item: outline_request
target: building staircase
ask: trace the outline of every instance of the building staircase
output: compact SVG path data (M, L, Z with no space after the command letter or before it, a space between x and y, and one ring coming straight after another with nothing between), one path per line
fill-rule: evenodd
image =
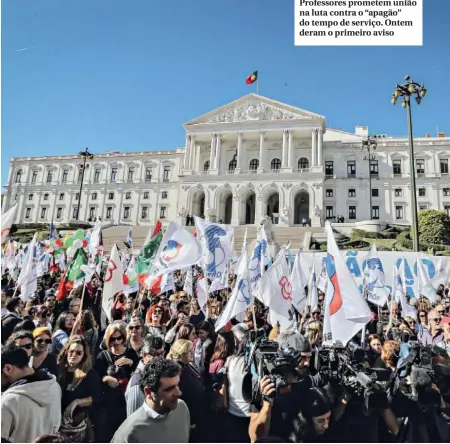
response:
M290 250L294 252L301 248L308 250L313 239L321 241L326 240L325 228L321 227L305 227L297 226L289 227L273 226L274 238L280 247L286 244L290 241ZM127 249L124 244L126 240L129 226L122 225L120 226L112 226L102 229L104 250L108 254L115 242L121 250ZM257 238L257 226L253 225L235 226L235 251L238 252L241 250L245 235L247 229L248 246ZM152 227L144 226L133 226L133 250L137 251L142 247ZM184 227L191 232L195 231L193 226Z

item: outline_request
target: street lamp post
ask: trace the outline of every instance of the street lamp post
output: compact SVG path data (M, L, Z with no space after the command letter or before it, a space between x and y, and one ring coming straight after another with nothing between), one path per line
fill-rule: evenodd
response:
M413 250L417 252L419 251L419 242L418 219L416 187L414 150L413 143L413 136L411 110L411 97L415 96L416 103L420 104L427 92L423 84L421 85L413 81L410 76L406 76L404 84L397 84L390 102L395 105L399 97L403 97L402 106L407 109L407 119L409 139L409 151L411 200L412 230Z
M368 156L364 156L364 160L368 160L369 166L369 204L370 220L374 219L373 218L372 205L372 185L371 181L372 177L371 166L371 160L376 158L370 153L377 150L377 139L370 137L366 138L368 139L362 141L362 150L366 149L368 152Z
M90 153L89 152L87 147L85 151L81 151L78 155L78 157L83 158L82 173L81 172L80 188L78 198L77 208L76 215L76 220L79 220L80 208L81 196L83 185L84 176L86 167L86 162L89 158L89 160L93 159L94 156Z

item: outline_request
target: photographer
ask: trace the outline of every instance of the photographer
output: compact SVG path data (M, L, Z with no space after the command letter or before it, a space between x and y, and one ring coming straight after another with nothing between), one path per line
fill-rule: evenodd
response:
M277 339L279 350L287 352L293 352L298 355L297 362L291 367L284 367L279 369L280 376L287 384L282 394L276 393L276 387L271 377L267 375L260 377L259 386L263 401L256 406L252 406L252 412L249 429L249 434L252 442L273 435L290 442L290 437L295 435L295 424L301 411L305 406L305 394L311 387L324 385L320 374L313 376L309 373L309 364L311 357L311 346L307 338L295 331L281 333Z

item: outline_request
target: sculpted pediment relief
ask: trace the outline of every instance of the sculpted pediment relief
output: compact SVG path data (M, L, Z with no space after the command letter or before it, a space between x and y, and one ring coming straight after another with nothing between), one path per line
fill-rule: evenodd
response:
M195 119L185 125L227 123L253 121L270 121L300 119L324 119L320 115L307 111L266 98L254 94L250 94L229 104L228 104Z

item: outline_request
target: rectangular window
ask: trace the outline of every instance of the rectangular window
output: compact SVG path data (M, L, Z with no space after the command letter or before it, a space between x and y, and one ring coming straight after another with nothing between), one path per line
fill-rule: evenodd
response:
M49 170L47 174L47 183L51 183L53 178L53 170Z
M45 195L44 193L43 200L48 200L49 196L49 195L47 192Z
M170 170L170 166L164 166L163 175L163 181L167 182L168 181L169 181Z
M325 164L325 175L328 176L333 176L334 174L334 172L333 161L326 161Z
M112 200L113 198L114 200L114 193L112 192L111 191L108 195L108 199Z
M380 218L379 211L379 206L372 206L372 219L374 220L378 220Z
M97 198L97 193L95 192L93 193L92 194L92 200L96 200Z
M370 160L370 175L373 176L378 176L379 172L378 167L378 160Z
M147 181L151 181L152 177L152 169L148 167L146 169L145 176L145 180Z
M356 206L349 206L349 219L352 220L356 219Z
M77 215L78 211L76 206L74 206L73 209L72 213L72 217L73 219L77 219Z
M59 200L64 200L64 193L60 193L59 198Z
M444 210L447 214L448 215L450 216L450 205L446 205L445 207L444 205Z
M56 214L57 219L61 219L62 215L62 207L58 207L57 210L57 216Z
M375 188L373 188L372 191L372 197L379 197L379 189Z
M354 189L349 189L348 192L348 197L352 198L356 197L356 190Z
M38 175L37 171L33 171L32 176L31 183L36 183L37 179L37 173Z
M79 192L78 194L77 192L75 195L75 200L78 201L80 196Z
M26 211L25 218L28 219L30 218L31 208L27 208Z
M402 160L393 160L393 174L396 175L400 175L402 174L401 161Z
M449 164L448 159L440 159L440 173L443 174L449 174Z
M424 188L419 188L418 193L419 197L425 197L426 195L426 189Z
M147 217L148 211L148 207L144 206L143 208L142 206L141 215L141 219L146 219Z
M33 194L29 194L28 199L29 200L33 200Z
M115 182L117 180L117 176L118 168L115 167L111 169L111 182Z
M44 207L42 208L41 209L41 219L44 219L46 217L47 209L48 208Z
M124 212L123 215L124 219L128 219L130 216L130 208L129 206L125 206L124 208Z
M428 209L427 205L420 205L419 207L419 211L423 211Z
M163 191L162 194L162 199L167 199L168 195L168 192L167 191Z
M83 177L83 169L81 166L78 172L78 178L77 180L79 184L82 181Z
M89 217L92 219L95 218L96 208L97 207L90 207L89 213Z
M394 193L395 197L401 197L402 195L402 189L400 188L398 188L394 190Z
M334 211L333 206L326 206L326 219L333 219L334 215Z
M395 215L397 220L402 219L403 219L403 206L396 206L395 209Z
M112 217L113 212L113 208L110 206L106 208L106 219L111 219Z
M127 200L131 199L131 192L127 192L125 198Z
M134 176L135 170L134 168L129 168L128 173L128 181L132 181L134 180Z
M100 170L98 167L96 170L95 168L94 175L94 179L93 179L95 183L99 182L100 178Z
M443 196L448 196L446 197L450 196L450 188L444 188L443 191Z
M145 191L147 192L144 192L143 199L148 199L149 197L149 192Z
M68 170L66 169L64 170L63 171L62 178L62 182L65 183L67 182L68 178Z
M348 178L355 178L356 176L356 161L347 161L347 172Z
M425 174L425 161L422 159L416 159L416 170L417 174Z
M166 217L166 208L165 206L161 206L160 209L160 219L165 219Z
M326 197L333 197L333 189L326 189Z

